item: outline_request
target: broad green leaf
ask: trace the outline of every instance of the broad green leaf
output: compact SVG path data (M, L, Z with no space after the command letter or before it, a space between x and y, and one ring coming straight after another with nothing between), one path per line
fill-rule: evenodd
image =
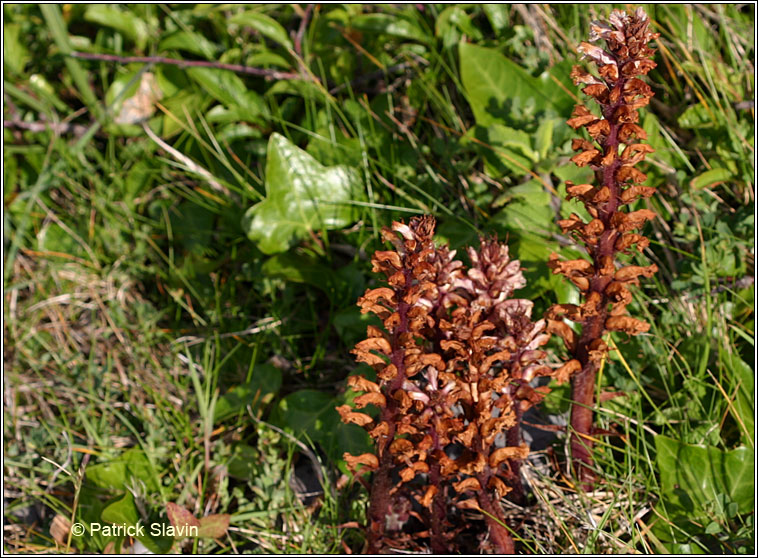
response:
M294 48L285 29L276 21L267 15L253 11L247 11L230 18L229 23L251 27L266 37L289 49Z
M206 92L229 108L239 107L245 111L247 117L251 118L260 115L267 115L268 111L263 100L256 92L247 90L242 79L233 72L225 70L210 68L194 67L187 70L188 75L202 87Z
M538 234L545 234L553 227L554 213L550 205L550 194L546 192L541 182L533 179L522 184L508 189L498 201L500 205L505 204L505 208L493 216L493 220L518 236L523 230Z
M414 40L423 43L429 43L431 38L424 33L420 28L410 21L398 15L383 13L374 13L370 14L362 14L356 17L352 18L351 23L352 27L365 32L383 33L405 39Z
M113 491L120 491L135 478L143 482L149 492L157 492L159 488L159 482L145 453L140 448L131 448L115 459L105 463L89 466L86 471L86 478L89 483L100 488Z
M248 405L252 406L253 412L262 404L270 401L272 397L278 393L282 383L281 371L270 364L259 364L253 369L251 381L232 388L219 398L215 407L215 421L219 421L246 409Z
M166 525L162 526L155 523L145 524L141 519L131 492L127 490L124 496L111 503L104 508L102 514L102 522L119 525L134 526L141 525L142 529L135 532L135 538L141 542L147 549L156 554L164 554L170 550L174 541L172 537L165 537L155 533L156 528L160 532L165 532Z
M143 50L145 46L149 33L147 24L130 10L125 10L106 4L92 4L88 6L83 18L90 22L114 29L135 43L138 50Z
M691 180L690 185L693 189L700 189L712 187L715 184L728 181L734 177L728 169L722 168L713 168L702 173Z
M307 237L311 231L323 229L330 230L344 227L355 221L360 213L352 201L363 201L364 195L359 175L354 169L342 166L324 167L310 155L293 144L285 137L274 132L269 139L266 166L266 199L247 210L242 226L252 241L267 255L283 252L300 239Z
M250 55L246 60L246 65L252 67L265 67L274 66L282 68L291 68L292 64L284 57L274 52L266 51Z
M532 137L524 131L514 129L497 123L485 127L477 125L469 130L463 138L462 144L470 142L474 143L478 150L482 151L487 165L488 174L497 177L502 176L507 170L516 175L521 176L529 173L539 155L531 148Z
M727 375L729 388L727 393L734 394L736 389L736 395L733 402L733 408L729 408L731 413L738 415L734 417L739 426L744 441L750 447L754 447L754 385L755 381L753 368L735 354L722 353L721 358Z
M209 60L214 59L220 47L207 39L201 34L189 31L179 30L163 38L157 48L162 51L169 50L181 50L202 56Z
M570 111L573 100L564 90L556 85L548 72L536 78L494 49L474 45L461 42L459 48L461 77L466 96L472 108L477 124L484 126L506 122L511 116L514 105L525 106L532 102L535 110L541 112L549 108L560 114Z
M308 284L320 289L332 299L337 293L338 281L334 271L314 258L304 255L287 252L275 255L267 260L262 266L262 270L266 276L277 277L291 282Z
M660 475L662 492L661 496L669 510L692 521L696 521L712 517L717 511L714 507L719 497L737 504L740 513L748 513L754 509L754 457L753 450L743 446L729 451L723 451L718 448L687 444L658 434L655 439L657 453L656 458L656 465Z
M136 525L140 518L134 502L134 497L130 491L126 491L124 495L111 503L104 508L102 514L102 519L106 522L117 524Z
M272 414L271 422L292 432L299 437L319 444L324 450L329 458L335 462L342 463L342 453L360 454L370 450L370 439L364 429L354 424L344 424L335 408L349 401L355 394L351 391L349 395L335 398L321 391L307 389L295 392L281 400L279 405Z

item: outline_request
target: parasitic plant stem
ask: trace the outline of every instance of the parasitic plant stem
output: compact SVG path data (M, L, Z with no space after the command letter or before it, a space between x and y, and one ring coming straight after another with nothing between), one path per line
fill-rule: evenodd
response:
M583 202L592 219L588 224L575 214L558 222L564 233L570 233L585 246L590 258L566 261L553 254L549 263L554 273L563 274L579 288L584 303L580 306L566 304L553 306L547 313L548 331L561 335L571 358L560 370L560 377L571 376L573 405L571 413L571 455L576 473L586 490L594 486L593 455L593 414L597 372L608 350L602 336L611 331L622 331L632 335L648 331L650 325L626 315L626 306L633 300L628 286L639 284L639 276L649 277L658 270L655 265L617 267L617 256L635 246L640 253L648 246L649 240L641 234L631 232L656 216L648 209L626 212L623 206L653 195L655 188L638 185L646 180L646 175L634 168L653 149L640 141L646 139L646 133L639 125L638 109L648 104L654 93L641 78L656 66L650 57L655 53L647 44L660 35L649 31L649 18L640 7L632 16L620 11L613 11L608 22L592 22L590 42L604 39L607 49L583 41L578 50L597 65L599 77L576 65L570 75L576 85L584 84L583 92L594 99L600 107L601 117L595 116L585 105L577 105L568 124L574 129L585 128L591 139L573 139L572 146L578 153L571 158L577 166L589 166L595 173L596 185L567 183L568 200L576 198ZM563 319L574 321L581 325L581 333L578 337Z

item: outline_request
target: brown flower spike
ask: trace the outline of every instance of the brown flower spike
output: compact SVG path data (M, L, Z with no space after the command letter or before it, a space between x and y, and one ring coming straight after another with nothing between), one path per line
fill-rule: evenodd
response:
M368 290L358 303L363 312L374 312L383 322L383 328L368 327L367 338L356 345L353 354L376 370L377 382L356 375L347 380L352 389L364 393L355 399L355 410L348 406L337 408L344 421L362 425L376 442L376 455L344 456L349 468L372 471L367 536L370 554L390 549L421 550L426 544L435 554L464 551L461 533L471 527L465 522L451 523L452 508L484 510L484 532L497 553L513 553L514 547L499 499L507 495L521 496L519 463L529 454L520 437L520 416L543 397L546 390L530 386L535 377L554 373L540 362L546 354L538 348L546 343L545 321L531 322L531 301L510 298L514 290L525 285L519 262L510 259L507 246L494 240L481 240L479 249L467 250L472 266L467 270L447 246L435 247L433 240L435 222L431 215L383 228L382 235L396 250L376 252L372 259L374 271L383 272L388 285ZM375 420L359 410L371 404L381 411Z
M598 77L575 65L571 73L574 84L584 84L583 92L594 99L600 107L600 116L596 116L585 106L577 104L568 123L574 129L585 128L590 139L574 139L572 146L577 153L571 160L578 166L588 166L595 172L596 184L575 184L567 182L567 199L578 199L583 203L592 219L586 224L576 213L558 223L561 228L585 245L590 260L562 260L553 253L549 263L554 273L563 274L580 289L583 305L556 305L547 312L548 330L562 337L571 358L563 368L564 375L571 375L573 407L571 417L572 430L571 451L578 475L588 488L593 485L592 458L593 411L596 373L608 349L602 338L609 331L621 331L633 335L648 331L649 324L626 315L626 306L631 302L630 285L638 285L640 276L649 277L658 270L655 265L617 267L618 252L627 253L634 247L641 253L649 244L648 238L635 232L656 215L648 209L627 212L622 207L655 194L655 188L641 185L647 176L633 167L654 150L642 142L647 135L639 123L638 109L647 105L654 93L641 78L657 65L650 59L655 52L647 45L660 34L649 32L649 18L641 7L632 15L613 10L607 22L592 22L590 41L581 43L578 50L598 67ZM563 322L564 318L581 324L581 334L577 335ZM601 39L605 41L606 48L591 44Z

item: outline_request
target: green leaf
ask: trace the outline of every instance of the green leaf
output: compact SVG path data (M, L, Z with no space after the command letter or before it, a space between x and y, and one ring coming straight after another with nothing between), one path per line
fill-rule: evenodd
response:
M289 49L293 48L292 42L289 38L285 29L276 21L267 15L253 11L247 11L230 18L229 23L251 27L266 37Z
M338 281L334 271L314 258L302 254L288 253L278 254L268 259L262 266L262 270L266 276L280 278L290 282L307 284L320 289L333 299L338 287Z
M712 128L718 124L713 120L714 116L712 111L709 111L701 104L689 106L679 117L678 120L679 126L683 128L696 129Z
M143 451L138 448L131 448L115 459L105 463L89 466L86 471L86 478L89 483L100 488L113 491L120 491L126 489L125 485L130 483L133 477L143 482L149 492L159 492L159 482L153 470L151 463Z
M370 450L371 445L369 437L364 429L354 424L344 424L336 410L337 406L344 404L349 401L344 396L335 398L321 391L307 389L295 392L281 400L279 405L272 414L271 422L294 433L297 437L317 443L323 448L327 456L335 462L341 463L343 452L359 454ZM354 397L352 390L347 397Z
M540 161L546 159L553 145L553 133L556 123L561 122L557 119L551 118L543 118L540 122L536 133L535 146Z
M134 498L131 492L127 491L122 497L116 500L105 507L102 513L102 519L106 522L117 524L136 525L139 520L139 515L134 502Z
M698 190L699 189L708 188L719 183L728 181L734 177L728 169L722 168L713 168L702 173L691 180L690 184L691 188Z
M420 28L410 21L402 18L401 16L383 13L374 13L370 14L362 14L352 19L351 22L352 27L365 32L383 33L405 39L413 40L423 43L429 43L431 38L424 33Z
M359 175L354 169L344 166L324 167L310 155L293 144L285 137L275 133L269 139L266 166L266 199L247 210L242 227L247 230L248 237L267 255L286 251L292 244L308 236L311 231L322 229L328 230L342 228L355 221L359 214L358 208L350 201L364 201L364 195Z
M554 214L550 204L550 194L546 192L541 182L533 179L521 184L510 188L495 202L499 205L507 204L504 209L493 216L493 221L497 222L510 231L517 235L524 231L532 233L546 233L553 228Z
M233 452L227 463L229 475L235 478L245 480L252 480L252 476L255 472L257 467L256 463L260 456L257 449L245 444L236 444L233 449Z
M512 116L514 105L525 106L531 102L538 113L549 108L560 114L570 111L573 101L568 94L555 84L547 72L537 79L496 50L461 42L459 46L460 66L461 77L465 93L474 113L477 124L484 126L508 121Z
M719 496L737 504L740 513L747 513L753 510L754 502L754 458L753 451L743 446L726 452L711 446L690 445L658 434L655 438L657 452L656 465L660 475L662 494L667 509L680 519L694 522L704 519L710 519L718 510L713 509L714 503Z
M509 24L509 8L503 4L492 4L488 3L483 5L482 8L489 21L492 28L499 36Z
M169 50L181 50L201 56L209 60L214 59L220 47L207 39L203 35L189 31L180 30L162 38L158 46L158 50L162 51Z
M722 353L721 358L727 373L729 381L729 394L737 392L730 412L735 415L735 422L744 424L744 429L740 426L743 440L750 447L754 447L754 384L755 380L753 368L735 354Z
M30 55L28 50L19 39L21 28L20 24L16 23L3 23L3 65L6 70L11 72L20 74L23 70L26 64L30 59Z
M144 546L154 554L163 554L169 551L174 542L172 537L159 536L152 534L157 524L144 525L141 521L132 493L127 491L124 496L111 503L104 508L102 514L102 522L120 525L133 526L142 525L141 531L135 531L135 538L144 544Z
M497 177L502 176L507 170L519 177L529 173L538 156L531 146L532 136L521 130L517 130L495 122L487 127L477 125L470 129L462 139L462 145L471 142L475 144L478 150L482 151L488 167L488 174ZM472 142L473 137L476 141Z
M356 343L365 338L367 326L370 325L380 326L381 322L375 315L368 313L361 313L357 306L350 306L339 311L335 315L332 323L339 336L348 347L352 348Z
M219 398L215 407L215 421L219 421L246 409L248 405L252 405L253 413L262 404L270 401L272 397L278 393L282 383L281 371L270 364L257 364L253 370L251 381L232 388Z
M124 10L105 4L92 4L88 6L84 16L84 20L114 29L130 40L134 42L138 50L144 50L149 33L147 24L130 10Z
M241 78L232 72L225 70L210 68L194 67L186 69L188 74L203 89L214 98L229 108L238 107L243 108L249 118L268 114L268 110L263 100L256 92L247 90Z
M445 47L449 47L455 45L460 39L462 32L474 40L482 40L482 34L480 30L473 25L469 16L460 6L450 6L441 12L436 21L435 26L435 36L441 38Z

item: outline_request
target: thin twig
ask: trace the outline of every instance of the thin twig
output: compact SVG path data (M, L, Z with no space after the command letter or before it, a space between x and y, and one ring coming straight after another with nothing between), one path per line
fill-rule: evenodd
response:
M2 125L6 128L12 128L30 131L37 133L48 131L52 131L55 135L60 135L71 132L76 136L81 136L87 131L89 127L80 124L48 122L27 122L16 120L5 120Z
M286 80L303 79L300 75L296 73L258 68L235 64L230 64L211 61L181 60L159 56L139 56L125 57L107 54L85 53L75 51L70 53L70 56L81 59L116 62L121 64L140 63L164 64L173 65L181 67L204 67L227 70L239 73L263 77L267 79Z
M294 49L297 54L302 57L302 42L308 22L312 13L313 9L313 4L308 4L305 10L301 19L299 27L294 39Z

